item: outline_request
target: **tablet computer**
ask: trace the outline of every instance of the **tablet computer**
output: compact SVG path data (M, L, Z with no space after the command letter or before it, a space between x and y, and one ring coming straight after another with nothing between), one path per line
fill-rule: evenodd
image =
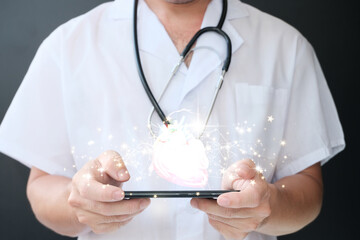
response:
M233 192L240 192L240 190L179 190L175 191L125 191L125 199L146 198L207 198L212 199L216 198L222 194L224 193Z

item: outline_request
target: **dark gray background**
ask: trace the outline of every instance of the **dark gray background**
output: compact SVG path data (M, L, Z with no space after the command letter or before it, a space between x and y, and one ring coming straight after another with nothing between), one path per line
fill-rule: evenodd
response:
M325 190L323 209L318 219L307 227L297 233L279 238L283 240L310 239L356 239L356 228L359 222L358 218L360 214L358 204L359 176L358 178L359 162L357 153L359 112L357 93L359 84L359 19L359 10L356 0L341 1L327 0L248 0L244 1L284 20L297 28L314 46L336 103L345 133L347 144L346 150L337 156L323 167ZM41 41L49 35L57 26L105 1L101 0L1 0L0 5L0 120L2 119L16 91L22 80ZM25 190L29 169L4 155L0 155L0 239L67 239L53 233L38 223L33 214L26 198Z

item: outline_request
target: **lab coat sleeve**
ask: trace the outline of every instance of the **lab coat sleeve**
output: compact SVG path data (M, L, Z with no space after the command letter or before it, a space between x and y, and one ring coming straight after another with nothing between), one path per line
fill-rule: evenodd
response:
M74 165L67 133L67 127L64 109L62 91L61 56L61 28L58 28L43 42L38 50L34 59L4 118L0 127L0 151L29 167L34 166L50 174L60 175L70 177L74 174Z
M275 173L275 180L279 179L283 177L295 174L318 162L325 163L331 158L345 148L344 136L335 105L320 65L312 47L305 38L299 38L297 46L296 55L294 63L293 77L291 85L283 143L286 145L282 147Z

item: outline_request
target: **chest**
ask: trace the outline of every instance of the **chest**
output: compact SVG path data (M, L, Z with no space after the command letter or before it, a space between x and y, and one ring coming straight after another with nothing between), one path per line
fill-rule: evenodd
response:
M117 49L111 46L118 46L118 40L123 36L104 37L99 34L100 45L96 43L81 64L70 64L73 59L84 55L80 45L79 52L70 51L64 54L67 63L64 78L64 95L66 95L65 110L68 123L70 143L74 148L74 157L78 168L104 151L110 149L120 152L131 172L136 173L132 177L142 183L155 184L156 175L151 171L154 140L148 130L148 120L152 107L139 79L131 40ZM234 54L231 66L215 103L207 126L202 138L209 159L210 179L214 179L213 185L218 184L221 177L221 171L233 162L243 158L251 158L258 162L264 162L268 168L266 175L271 179L281 148L279 143L282 139L287 103L287 90L274 88L275 81L284 79L282 72L268 66L266 70L255 67L261 59L257 55L245 54L252 50L245 46ZM166 115L181 111L175 118L190 125L196 120L202 121L206 118L214 93L214 89L221 70L221 58L207 49L195 51L190 68L180 68L163 97L159 102ZM141 31L140 53L144 71L153 94L158 101L164 90L173 68L178 59L164 33L159 36L158 41L145 41L154 39L154 35L148 36L146 31ZM156 127L161 126L155 114L151 122ZM272 122L267 121L270 115L276 120ZM126 34L131 35L130 31Z

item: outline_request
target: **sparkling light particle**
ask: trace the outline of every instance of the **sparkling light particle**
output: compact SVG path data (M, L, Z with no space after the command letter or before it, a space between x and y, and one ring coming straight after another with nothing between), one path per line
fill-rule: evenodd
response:
M88 174L84 174L83 177L84 178L88 180L88 181L92 178L91 174L87 173Z
M244 134L245 130L243 128L239 128L238 131L240 134L240 135Z
M272 144L279 147L288 145L279 135L261 137L253 134L260 130L265 135L267 131L272 130L273 125L269 123L279 120L269 113L261 120L266 125L256 124L251 121L240 121L232 127L232 131L230 130L221 131L217 129L207 131L202 135L203 149L209 160L216 158L216 163L210 162L210 166L201 167L209 173L208 177L222 177L228 165L228 159L232 160L238 156L252 158L257 161L269 160L263 163L264 169L257 167L256 171L262 173L274 166L271 162L279 157L281 162L285 162L291 156L286 156L285 148L283 150L285 154L273 153L272 149L266 150L264 147L268 139L273 140ZM149 142L138 139L131 139L127 142L110 142L103 147L97 138L90 137L85 142L89 147L89 154L94 155L97 150L93 149L90 152L90 148L95 146L105 150L110 147L122 151L123 159L129 159L130 166L137 170L142 164L138 159L142 157L149 157L149 160L155 161L153 155L154 146L148 145ZM196 124L191 124L188 120L182 121L178 119L179 125L182 124L181 129L176 129L178 132L182 130L186 138L186 147L188 147L188 135L194 135L193 138L197 138L196 132L202 128L201 123L194 121ZM91 159L88 155L84 155L77 149L73 145L70 149L75 158L84 160ZM105 140L114 138L112 134L99 126L95 126L94 133L105 135ZM174 160L175 167L181 174L181 180L188 176L192 176L188 167L180 168ZM145 169L144 175L152 176L155 172L155 165L153 165ZM124 167L123 160L114 159L114 166L120 168ZM134 126L130 128L133 132L145 130L143 128L146 124L142 127ZM233 139L233 129L237 136L242 135L245 139L235 140ZM76 165L71 164L63 170L76 169ZM145 181L144 177L135 176L136 182ZM260 173L259 177L256 181L264 180L266 178ZM170 182L180 185L178 181L173 181L175 177L171 176ZM92 168L102 173L103 169L98 169L99 165ZM177 152L172 149L171 154L177 156ZM162 144L166 144L170 141L166 138ZM251 185L256 185L255 180L250 182ZM168 171L163 174L168 181L167 175ZM139 147L134 147L135 143L139 143ZM92 180L93 176L84 177ZM248 136L252 141L247 141ZM162 135L160 130L158 135ZM172 122L169 126L174 125ZM182 153L186 151L178 151ZM193 175L198 177L198 174Z
M258 173L262 173L265 171L259 166L260 165L256 166L256 170Z
M232 174L229 175L229 180L231 180L231 181L236 179L236 176ZM253 180L252 179L252 181L253 181Z
M285 188L285 185L284 184L280 187Z
M256 183L255 180L251 180L250 183L253 187Z
M274 121L274 118L271 114L269 117L268 115L267 121L271 123Z

